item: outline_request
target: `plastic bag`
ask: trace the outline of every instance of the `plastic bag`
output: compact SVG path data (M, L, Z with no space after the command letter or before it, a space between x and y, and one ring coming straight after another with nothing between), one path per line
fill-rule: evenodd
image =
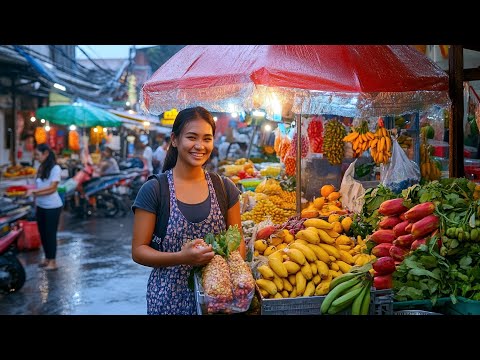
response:
M396 139L393 139L392 156L389 164L385 166L384 171L382 171L381 184L382 184L390 189L395 193L399 193L403 190L419 182L420 180L420 170L418 164L408 158Z
M354 179L355 171L355 164L358 160L354 160L349 166L345 172L342 181L340 188L340 192L342 195L342 199L341 197L343 207L355 213L361 213L364 201L363 196L365 193L365 189L362 184Z

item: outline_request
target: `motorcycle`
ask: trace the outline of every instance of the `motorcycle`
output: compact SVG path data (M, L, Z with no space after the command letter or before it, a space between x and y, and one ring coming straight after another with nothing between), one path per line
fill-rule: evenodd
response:
M93 177L94 169L92 165L88 164L79 169L74 177L61 184L65 195L65 207L72 212L75 216L85 218L95 213L107 217L115 217L123 207L121 197L111 191L113 186L126 176L122 174L117 174L98 177Z
M15 221L28 215L29 211L28 209L20 207L12 202L7 202L7 199L1 199L0 204L2 208L0 212L0 294L6 294L17 291L24 285L26 278L25 270L22 264L16 256L18 250L17 245L17 241L23 230L16 225Z

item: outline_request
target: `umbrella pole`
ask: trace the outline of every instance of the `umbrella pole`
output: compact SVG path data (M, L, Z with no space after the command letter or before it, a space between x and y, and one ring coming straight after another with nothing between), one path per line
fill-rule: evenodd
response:
M296 158L296 209L298 214L300 215L302 209L301 208L301 139L302 123L301 119L303 118L301 112L297 117L297 140L295 146L297 147Z

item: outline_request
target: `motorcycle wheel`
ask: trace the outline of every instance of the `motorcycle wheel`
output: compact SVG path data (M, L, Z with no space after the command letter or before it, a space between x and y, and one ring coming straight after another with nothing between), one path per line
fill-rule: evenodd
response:
M106 217L112 217L116 216L119 211L121 207L121 206L118 201L113 195L109 194L102 194L97 196L97 209Z
M25 270L23 266L17 258L13 255L5 255L3 260L0 264L0 293L5 294L17 291L24 285L26 279L26 275Z

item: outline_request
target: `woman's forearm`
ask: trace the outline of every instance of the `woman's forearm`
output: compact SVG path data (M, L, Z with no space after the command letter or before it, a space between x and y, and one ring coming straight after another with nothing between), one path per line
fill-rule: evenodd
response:
M49 187L42 189L33 191L33 193L37 196L41 196L48 195L52 194L57 191L57 188L55 187Z
M132 258L135 262L145 266L154 267L164 267L175 266L185 264L185 260L180 252L160 252L152 248L148 245L141 245L133 249L132 254Z

